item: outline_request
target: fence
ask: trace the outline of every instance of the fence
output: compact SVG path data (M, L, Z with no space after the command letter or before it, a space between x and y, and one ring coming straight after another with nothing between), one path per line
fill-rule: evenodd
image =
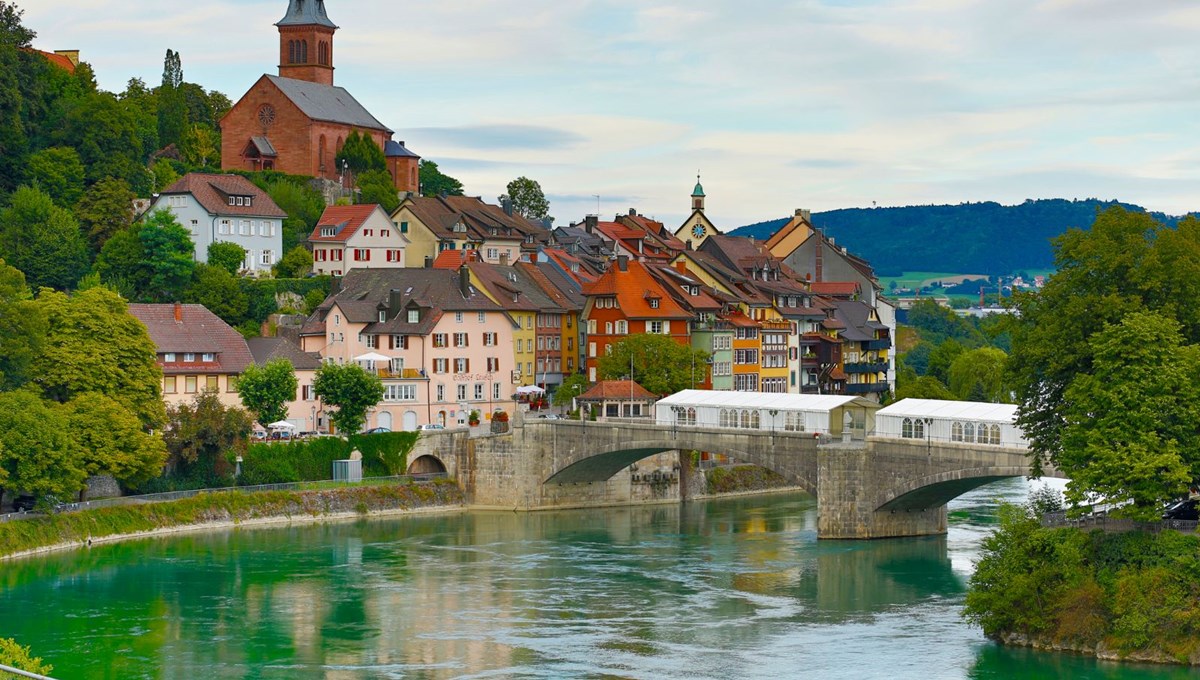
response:
M424 474L364 478L361 482L347 482L332 480L202 489L129 496L72 503L65 503L55 506L52 511L56 513L69 512L110 507L166 502L185 499L208 493L233 492L249 493L271 491L286 491L311 490L315 488L355 486L388 482L405 483L420 483L446 477L446 473L428 473ZM0 514L0 522L4 522L41 514L36 512L21 512Z
M1156 533L1165 530L1174 530L1185 533L1195 533L1200 526L1200 521L1192 520L1162 520L1149 522L1118 518L1113 518L1106 515L1093 515L1074 519L1066 517L1066 513L1047 513L1041 519L1042 526L1051 528L1070 527L1085 529L1099 529L1108 533L1117 533L1135 531L1142 531Z

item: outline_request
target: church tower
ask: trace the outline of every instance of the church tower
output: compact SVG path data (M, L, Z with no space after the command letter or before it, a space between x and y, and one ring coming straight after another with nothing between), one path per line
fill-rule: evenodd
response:
M285 17L276 23L280 34L280 53L279 77L308 81L329 86L333 86L333 34L338 28L327 16L323 0L290 0Z
M692 196L692 207L693 211L697 211L704 212L705 193L700 182L700 176L698 173L697 180Z

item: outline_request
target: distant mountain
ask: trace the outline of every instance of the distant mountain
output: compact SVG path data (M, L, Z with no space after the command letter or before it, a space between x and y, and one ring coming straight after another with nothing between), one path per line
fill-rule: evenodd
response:
M813 213L812 223L854 254L863 257L873 265L878 275L889 276L911 271L1005 274L1022 270L1051 268L1054 262L1049 240L1072 227L1089 229L1098 212L1118 204L1135 212L1148 212L1140 206L1113 201L1049 199L1031 200L1018 205L1005 206L992 202L883 208L855 208ZM731 234L766 239L787 222L787 217L737 228ZM1152 212L1153 218L1173 227L1181 218Z

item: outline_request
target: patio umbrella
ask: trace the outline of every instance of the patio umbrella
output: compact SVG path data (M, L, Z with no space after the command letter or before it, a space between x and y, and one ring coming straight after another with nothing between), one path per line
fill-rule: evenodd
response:
M272 429L294 429L297 427L292 423L286 420L282 420L269 424L268 427Z
M535 385L529 385L520 387L515 390L516 394L522 395L529 394L537 394L544 393L545 390Z
M354 361L390 362L391 357L374 352L371 352L355 357Z

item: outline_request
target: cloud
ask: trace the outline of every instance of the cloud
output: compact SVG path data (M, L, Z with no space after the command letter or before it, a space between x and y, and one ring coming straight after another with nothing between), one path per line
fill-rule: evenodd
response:
M511 124L492 124L441 128L435 127L411 129L411 134L431 141L459 147L470 147L489 150L494 149L532 149L539 150L568 148L585 141L585 137L574 132L542 126Z

